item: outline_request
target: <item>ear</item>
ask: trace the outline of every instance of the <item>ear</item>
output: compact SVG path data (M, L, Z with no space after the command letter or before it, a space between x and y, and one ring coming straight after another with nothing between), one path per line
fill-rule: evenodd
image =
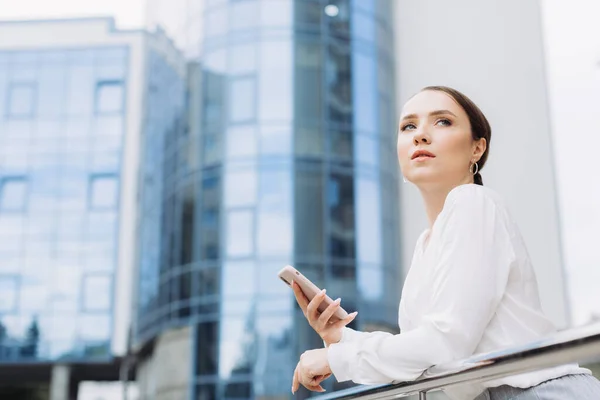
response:
M474 142L473 153L473 158L475 162L479 161L482 156L485 152L487 148L487 142L485 138L481 138Z

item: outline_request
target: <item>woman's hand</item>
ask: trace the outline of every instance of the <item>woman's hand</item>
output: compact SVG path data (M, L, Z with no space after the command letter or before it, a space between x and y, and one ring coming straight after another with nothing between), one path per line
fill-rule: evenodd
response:
M332 319L332 317L340 306L341 299L336 300L321 313L318 311L318 307L325 298L325 289L316 295L310 302L296 282L292 282L292 287L297 301L310 325L319 335L328 346L333 343L337 343L341 340L344 327L354 320L358 312L351 313L345 319L341 320Z
M300 360L294 372L292 387L292 393L295 393L299 388L300 384L304 386L311 391L323 392L325 391L321 385L323 381L330 377L332 373L327 358L327 348L311 350L305 352L301 355Z

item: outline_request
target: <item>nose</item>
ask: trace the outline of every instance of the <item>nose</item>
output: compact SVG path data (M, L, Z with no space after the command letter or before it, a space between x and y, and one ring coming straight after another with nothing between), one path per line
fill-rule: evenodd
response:
M426 129L421 128L416 131L414 135L413 140L414 145L425 144L429 144L431 143L431 139L429 134L426 130Z

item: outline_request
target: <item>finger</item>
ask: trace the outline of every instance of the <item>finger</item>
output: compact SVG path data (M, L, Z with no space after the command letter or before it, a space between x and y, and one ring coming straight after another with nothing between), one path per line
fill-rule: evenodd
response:
M306 296L302 291L298 284L294 281L292 283L292 287L296 300L303 312L307 313L306 312L309 302L308 298Z
M319 385L324 381L329 378L332 374L330 372L329 374L316 376L314 379L315 379L315 385Z
M350 314L346 318L335 323L332 325L336 328L340 328L344 327L354 320L358 313L359 312L354 312Z
M338 298L323 311L320 316L318 320L318 323L323 327L327 325L330 319L340 306L341 300L342 299Z
M294 372L292 387L292 394L294 394L299 388L299 383L300 385L298 374L298 368L297 366Z
M303 385L309 390L315 392L325 392L326 390L320 385L315 386L307 385Z
M309 321L317 319L317 318L316 314L319 306L325 297L326 293L326 289L324 289L316 295L310 302L308 305L307 310L307 316L309 319Z

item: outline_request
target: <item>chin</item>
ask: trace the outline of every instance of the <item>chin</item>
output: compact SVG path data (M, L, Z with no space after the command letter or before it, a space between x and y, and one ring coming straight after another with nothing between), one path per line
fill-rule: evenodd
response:
M416 171L406 176L406 179L416 185L426 184L430 184L438 182L442 179L439 174L435 174L428 171Z

